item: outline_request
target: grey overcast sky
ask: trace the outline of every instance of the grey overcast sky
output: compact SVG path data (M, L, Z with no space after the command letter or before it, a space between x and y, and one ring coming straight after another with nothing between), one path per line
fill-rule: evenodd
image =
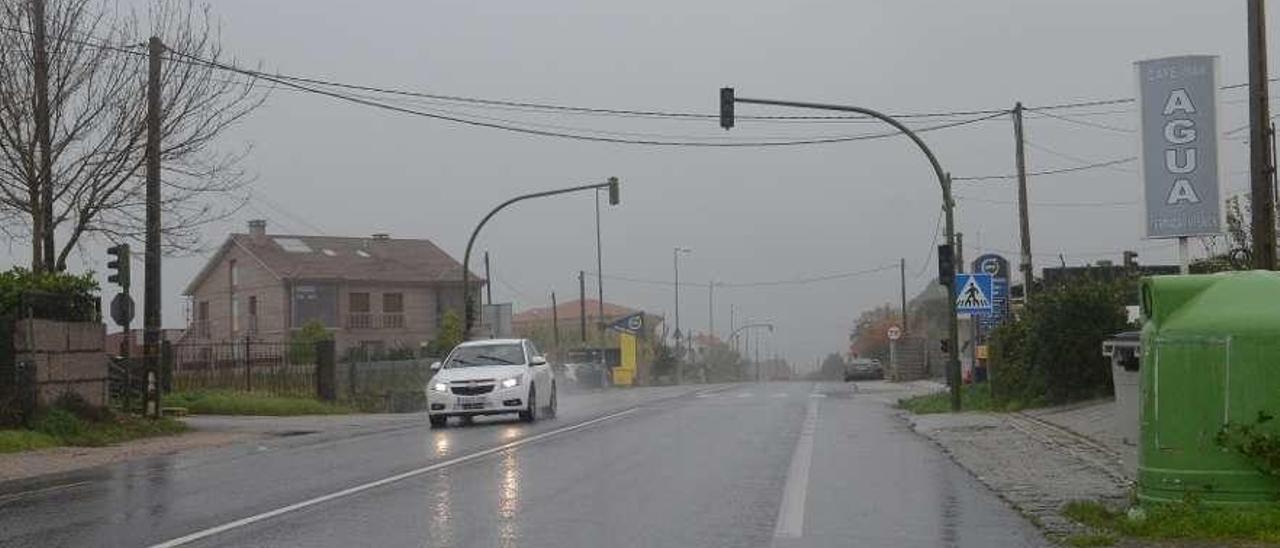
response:
M1223 83L1245 82L1245 0L1115 0L819 1L705 0L482 2L444 1L218 0L212 3L226 49L245 65L341 81L470 96L599 107L715 112L718 87L735 85L739 95L858 104L894 113L1004 108L1133 96L1135 60L1190 53L1219 54ZM705 285L683 290L681 323L701 332L708 328L707 281L744 282L798 278L869 269L907 259L909 293L919 292L935 270L930 253L941 201L936 183L920 153L903 138L778 149L665 148L593 143L520 135L389 113L295 92L277 90L262 109L223 140L227 148L253 144L245 166L256 175L256 198L240 216L206 233L210 249L252 217L270 218L269 231L429 238L460 259L469 231L489 208L514 194L619 177L623 182L623 205L603 211L605 274L670 281L673 245L695 250L681 259L681 279ZM1138 249L1143 263L1173 261L1171 242L1143 240L1139 186L1133 163L1031 180L1033 237L1037 266L1118 258L1122 249ZM577 296L577 270L595 270L592 197L588 194L521 204L489 224L476 247L493 253L496 301L513 301L518 309L547 305L551 290L566 300ZM843 351L852 319L868 307L897 300L896 270L800 286L725 288L715 292L715 331L725 334L732 304L738 319L772 320L779 329L764 345L803 367L827 352ZM866 123L769 124L744 122L727 135L712 120L671 122L433 106L458 112L594 130L737 140L783 136L851 135L882 130ZM1027 115L1030 170L1059 168L1131 156L1137 148L1133 134ZM966 255L1017 250L1015 188L1009 181L957 183L959 229L966 235ZM1010 173L1013 168L1012 124L1005 117L924 134L946 168L958 176ZM606 300L663 314L673 309L671 287L605 279ZM205 260L202 256L169 260L165 267L165 325L181 326L187 313L179 293ZM1227 194L1247 189L1247 147L1239 134L1222 142ZM1122 129L1136 126L1130 104L1062 112L1098 125ZM1247 108L1242 90L1222 93L1223 129L1243 125ZM101 249L89 246L81 267L104 271ZM807 114L740 105L739 114ZM11 244L11 261L25 262L20 244Z

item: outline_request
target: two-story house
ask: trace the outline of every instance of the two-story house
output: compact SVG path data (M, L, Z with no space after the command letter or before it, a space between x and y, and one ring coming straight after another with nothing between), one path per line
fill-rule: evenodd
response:
M242 340L246 337L268 341L283 341L309 321L319 321L332 332L340 355L350 348L362 348L371 353L398 348L415 348L432 340L447 310L462 315L463 299L460 263L427 239L394 239L383 233L365 237L340 237L267 234L265 220L249 221L249 234L232 233L183 292L190 299L190 325L183 342ZM485 280L472 274L476 296Z

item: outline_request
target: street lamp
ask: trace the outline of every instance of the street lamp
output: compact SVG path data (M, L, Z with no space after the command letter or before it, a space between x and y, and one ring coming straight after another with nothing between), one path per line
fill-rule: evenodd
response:
M954 202L952 195L950 174L944 171L933 152L915 132L894 118L874 110L857 106L763 99L737 98L733 88L720 88L720 126L727 130L734 127L736 103L756 104L808 109L850 112L872 117L891 125L912 140L926 157L934 171L941 188L946 227L945 231L946 245L940 247L940 282L948 288L949 316L948 325L949 337L948 378L950 385L952 411L960 411L960 394L961 373L957 350L959 346L958 321L954 295L955 264L942 271L941 258L944 253L952 253L956 248L956 237L954 227Z
M682 334L680 330L679 309L679 255L692 253L692 249L678 246L673 248L674 291L674 322L676 342L678 351ZM679 358L677 352L677 384L683 384L683 360Z
M462 266L463 299L464 315L464 337L469 339L474 321L470 283L469 261L474 242L480 231L493 216L506 207L520 201L537 198L588 190L609 189L609 205L618 205L620 201L620 183L616 177L610 177L606 182L533 193L517 196L502 203L489 212L474 229L468 241L464 254L464 260Z

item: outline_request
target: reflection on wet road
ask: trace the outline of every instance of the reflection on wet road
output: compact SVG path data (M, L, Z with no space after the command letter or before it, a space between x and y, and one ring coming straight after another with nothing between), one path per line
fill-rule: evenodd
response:
M0 545L152 545L171 540L173 546L439 546L443 547L710 546L1037 546L1044 543L1034 529L932 447L909 432L879 403L858 398L845 384L773 383L706 387L643 389L562 398L560 418L531 424L502 419L477 420L473 425L436 430L415 426L351 438L291 441L258 447L230 448L188 460L181 457L147 460L60 478L0 486ZM781 518L796 524L794 533L777 537ZM784 503L785 493L800 493L798 502ZM802 431L809 431L809 450L802 450Z

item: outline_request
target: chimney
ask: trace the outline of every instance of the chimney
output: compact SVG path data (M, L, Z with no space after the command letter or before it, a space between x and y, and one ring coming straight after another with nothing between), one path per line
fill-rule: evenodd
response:
M249 233L252 238L256 239L265 237L266 233L266 220L259 219L248 220Z

